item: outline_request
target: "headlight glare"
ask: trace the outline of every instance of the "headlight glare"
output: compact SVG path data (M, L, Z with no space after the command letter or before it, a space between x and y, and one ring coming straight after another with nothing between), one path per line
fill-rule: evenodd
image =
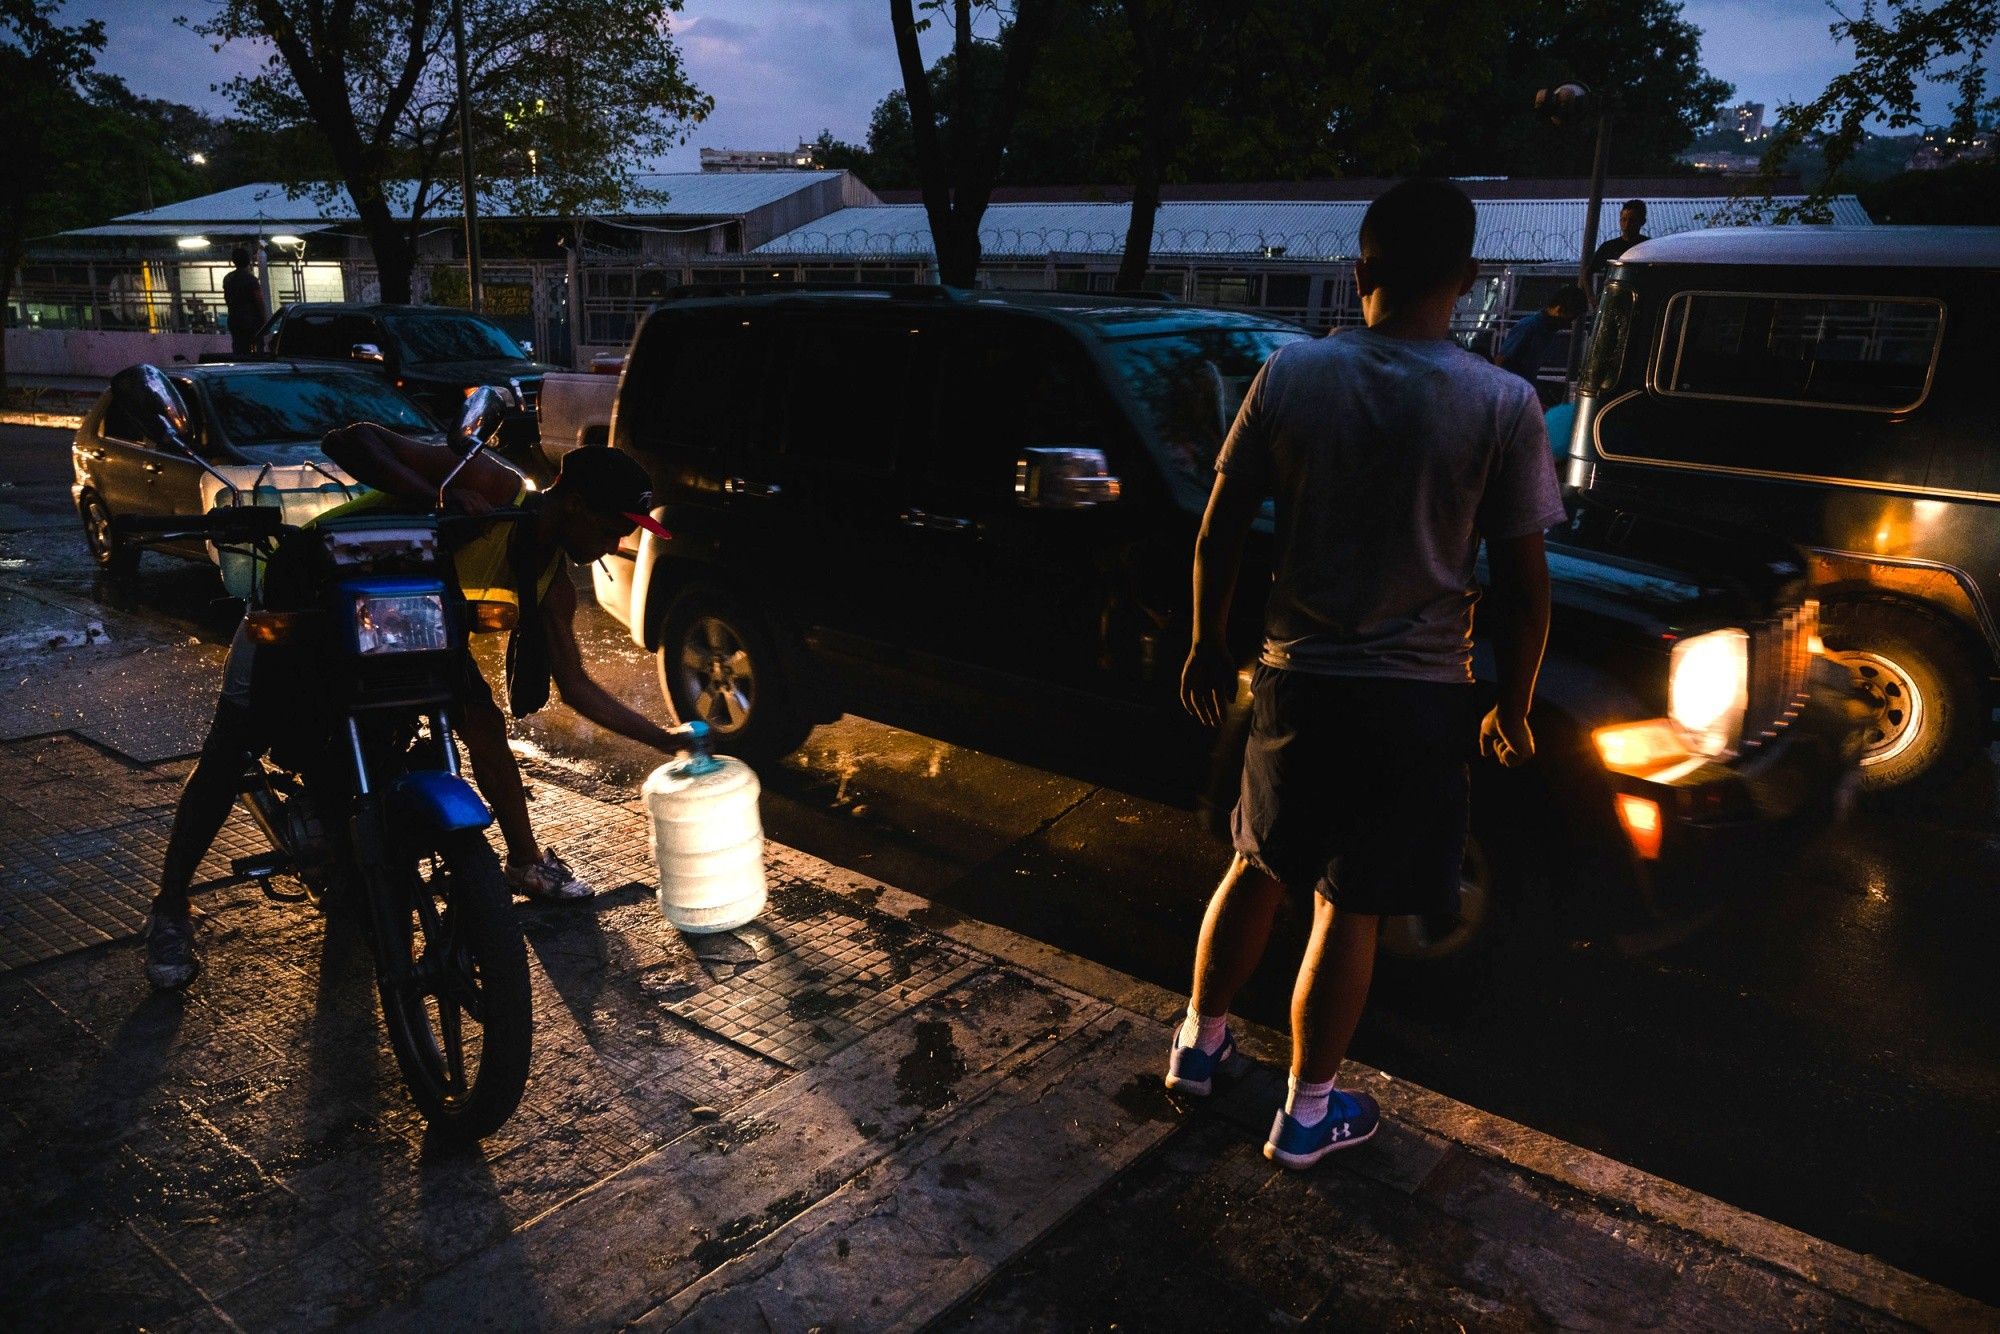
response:
M1693 751L1712 757L1732 751L1739 738L1747 701L1748 635L1740 629L1722 629L1682 640L1671 650L1668 715Z
M441 650L450 647L443 597L440 592L415 594L379 595L360 594L354 597L354 625L357 651L363 656Z

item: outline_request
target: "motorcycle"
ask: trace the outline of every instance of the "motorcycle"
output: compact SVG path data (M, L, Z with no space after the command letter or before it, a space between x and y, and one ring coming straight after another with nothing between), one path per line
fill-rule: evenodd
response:
M116 518L129 534L205 538L221 549L250 554L258 572L244 622L258 653L252 699L272 748L247 771L238 799L272 845L270 853L235 864L274 897L351 904L358 909L374 959L381 1010L389 1040L412 1098L436 1133L476 1139L503 1125L520 1101L528 1074L533 1019L525 946L501 867L485 833L493 815L461 773L449 715L456 685L470 671L468 637L475 630L510 630L519 610L511 603L466 601L450 571L449 537L456 525L489 523L522 513L504 510L476 519L444 513L442 486L437 507L427 512L323 517L304 527L286 526L278 509L220 502L204 516ZM133 414L162 447L182 452L229 485L186 444L187 410L175 387L154 367L132 378ZM481 388L470 393L455 431L465 463L490 444L509 405L505 390ZM302 895L278 894L270 882L287 873L305 887Z

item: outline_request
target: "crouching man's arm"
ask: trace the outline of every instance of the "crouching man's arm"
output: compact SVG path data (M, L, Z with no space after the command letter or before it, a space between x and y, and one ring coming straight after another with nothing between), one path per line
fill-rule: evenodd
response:
M1550 587L1543 534L1536 532L1525 536L1487 542L1490 583L1484 606L1485 620L1494 637L1500 698L1481 724L1480 751L1510 768L1527 762L1536 751L1528 716L1546 644L1550 618Z
M596 725L671 755L688 749L686 738L670 732L610 694L586 672L574 631L575 591L566 574L558 577L539 605L546 630L551 678L562 702Z

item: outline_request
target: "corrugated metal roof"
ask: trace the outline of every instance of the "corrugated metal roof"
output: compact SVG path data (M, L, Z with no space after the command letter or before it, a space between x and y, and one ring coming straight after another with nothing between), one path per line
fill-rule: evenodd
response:
M150 236L166 229L186 229L232 224L273 229L280 223L294 231L317 224L332 225L356 221L356 214L344 189L323 204L308 194L290 195L283 185L260 182L119 217L110 223L63 234L74 236ZM637 176L637 186L666 193L666 202L637 208L632 216L668 219L680 217L740 217L822 182L838 179L842 173L827 171L739 173L657 173ZM395 183L388 190L397 212L407 212L411 184ZM429 211L446 218L458 209L456 193L449 191ZM507 216L486 211L485 217Z
M1292 259L1343 259L1355 256L1366 201L1217 201L1162 203L1156 218L1153 253L1158 257L1259 256L1276 246ZM1038 258L1051 254L1121 254L1129 212L1127 204L1049 202L992 205L982 218L982 249L988 258ZM754 252L761 255L842 255L925 258L934 254L926 216L921 204L845 208L771 240ZM1587 200L1477 200L1476 257L1491 261L1558 262L1574 259L1580 250ZM1649 198L1648 235L1661 236L1700 228L1731 204L1729 198ZM1834 221L1851 226L1872 222L1854 196L1841 196L1834 202ZM1599 235L1614 236L1621 199L1604 202ZM1796 197L1780 197L1777 203L1797 202Z

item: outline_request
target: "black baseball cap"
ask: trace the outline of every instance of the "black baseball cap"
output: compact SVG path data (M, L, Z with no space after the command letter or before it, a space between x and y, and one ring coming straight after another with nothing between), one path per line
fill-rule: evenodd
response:
M585 445L563 456L555 484L599 513L620 515L665 541L672 535L649 514L654 505L650 479L642 466L630 456L603 445Z

